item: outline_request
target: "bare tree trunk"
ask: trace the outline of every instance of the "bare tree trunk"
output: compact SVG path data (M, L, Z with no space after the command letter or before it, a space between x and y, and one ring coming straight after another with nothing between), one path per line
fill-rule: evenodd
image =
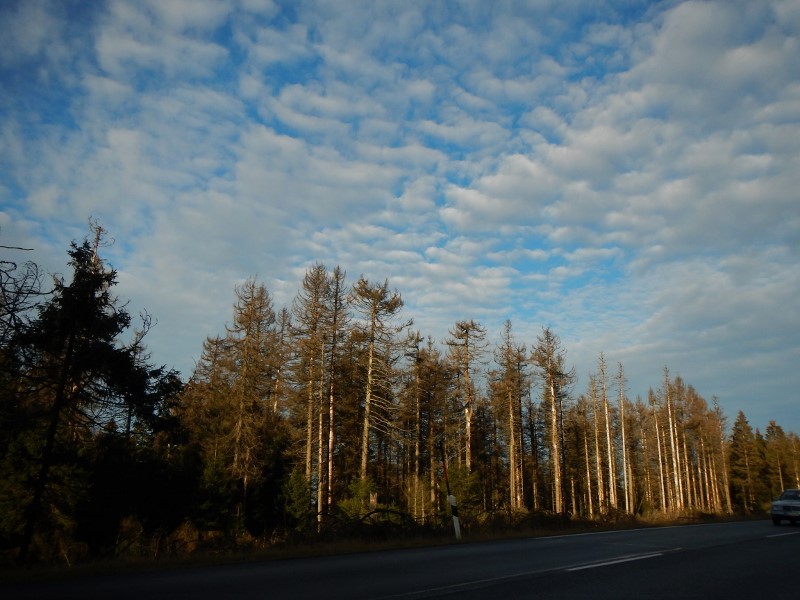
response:
M534 511L539 510L538 477L537 477L539 468L538 459L538 454L534 408L533 403L529 397L528 414L528 426L531 443L531 482L532 506Z
M593 499L590 462L588 439L588 435L585 428L583 432L586 474L587 488L588 512L589 518L593 518Z
M334 425L335 407L335 395L334 393L335 387L332 374L329 386L328 409L328 454L327 486L326 513L330 514L333 504L334 461L335 429Z
M653 413L655 428L656 440L658 451L659 476L661 499L661 506L662 512L666 512L667 508L667 489L665 489L665 479L664 462L662 454L662 437L660 433L657 408L655 403L653 403Z
M337 266L334 270L330 279L330 297L332 302L331 311L330 335L331 337L330 348L328 392L328 445L327 510L329 514L333 507L334 466L335 432L336 377L335 379L336 360L339 343L339 330L346 322L346 316L343 312L344 308L344 290L345 273ZM323 385L323 376L319 384Z
M681 463L679 450L678 435L676 417L673 410L672 401L670 391L669 373L666 367L664 369L664 383L668 422L669 426L670 445L675 495L675 507L678 511L683 509L683 484L681 474Z
M624 375L621 361L618 365L619 369L618 376L620 419L621 438L622 450L622 458L623 478L625 501L625 509L626 513L631 513L631 504L632 494L629 487L628 468L624 405L625 401L624 388Z
M723 488L725 496L726 512L731 515L733 511L730 490L730 485L728 475L728 467L726 457L726 445L725 436L723 428L722 414L716 396L713 398L714 412L717 419L718 427L719 450L722 464ZM797 485L800 487L800 480Z
M630 459L627 464L627 475L630 487L630 493L631 513L635 512L635 479L632 466Z
M451 339L446 343L452 348L452 353L464 382L464 410L465 423L464 432L464 457L467 473L472 473L472 422L475 410L476 401L471 378L471 365L482 353L485 349L485 336L486 330L474 321L458 321L450 332Z
M435 436L431 430L429 433L428 446L429 468L429 500L430 504L429 509L429 515L434 515L438 508L437 503L436 482L436 462L435 443L434 445Z
M314 359L312 355L310 362L307 386L307 411L306 434L305 469L306 481L311 481L313 469L313 449L314 407L315 401L314 386L315 382Z
M597 402L597 392L596 381L592 381L591 386L591 393L593 406L594 428L595 454L598 494L598 500L599 512L602 514L607 512L607 507L605 495L605 489L602 465L600 442L599 417Z
M522 384L520 384L520 395L518 399L518 417L516 430L518 437L519 458L518 463L518 490L519 500L518 505L522 509L525 505L524 499L525 495L524 479L525 452L523 436L522 405Z
M325 483L325 474L326 466L324 453L326 448L325 437L326 432L325 427L324 418L327 411L324 402L324 386L320 385L317 405L318 407L318 434L317 451L318 449L317 462L318 473L317 480L317 515L318 523L322 523L325 504L324 505L326 487Z
M472 472L471 450L472 446L472 419L474 410L472 392L470 378L469 362L467 362L465 368L464 374L465 392L465 405L464 409L465 419L465 465L468 473ZM467 355L469 352L469 343L467 340Z
M719 476L716 457L713 448L713 444L710 444L710 448L708 452L707 451L710 471L709 475L711 484L714 504L714 512L722 512L723 508L722 496L720 492Z
M414 503L413 515L415 519L419 518L421 510L418 510L418 500L421 501L420 486L421 428L421 385L419 369L419 361L417 361L415 377L415 410L414 453L413 487Z
M365 397L364 417L363 421L362 446L360 472L360 477L363 482L367 477L367 467L369 451L369 442L370 420L371 401L373 386L373 368L375 344L374 343L375 321L375 313L373 312L371 318L370 341L369 339L368 354L367 383Z
M686 500L688 507L695 507L697 502L694 471L695 470L690 468L685 428L681 433L683 455L684 475L685 473Z
M602 388L602 395L601 399L602 403L605 423L606 440L608 479L608 492L609 504L612 509L617 509L616 484L616 469L614 457L614 451L611 430L611 424L609 410L609 404L607 396L607 385L605 365L605 359L601 352L600 359L600 381Z
M382 285L371 284L362 276L352 289L350 297L352 304L368 322L365 332L368 345L367 368L367 380L364 401L364 412L361 453L360 478L363 483L367 478L367 470L370 448L371 412L373 402L381 403L380 395L376 393L376 381L379 376L376 372L381 361L392 361L386 354L390 352L390 343L392 335L410 323L398 327L390 326L388 321L399 312L404 304L398 291L389 291L387 279ZM382 358L380 353L382 348L384 354ZM383 376L389 376L384 371Z
M640 429L642 438L642 445L645 473L645 489L646 497L652 508L655 506L652 484L652 476L650 470L650 458L648 452L648 446L646 430L643 417L640 425Z
M553 475L554 511L557 513L563 513L562 484L561 461L559 438L557 397L554 382L551 376L549 385L550 399L551 451L551 459Z
M509 460L510 508L514 509L517 508L517 476L515 432L514 405L514 401L512 397L512 391L509 385L506 395L508 404L508 420L509 442L508 452Z
M571 512L575 515L577 512L576 502L575 487L575 479L573 475L570 475L570 490Z
M713 478L713 471L711 462L711 458L707 450L706 445L704 440L704 436L701 435L700 442L701 440L702 474L702 480L704 489L705 507L711 512L719 512L719 506L717 505L712 484Z

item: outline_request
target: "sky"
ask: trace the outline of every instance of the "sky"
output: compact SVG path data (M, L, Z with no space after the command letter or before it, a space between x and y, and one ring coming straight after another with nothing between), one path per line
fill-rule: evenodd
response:
M344 269L351 284L361 276L399 290L419 332L441 343L458 320L477 320L495 343L509 319L517 341L531 347L544 326L558 334L577 378L572 394L584 393L601 351L609 365L623 364L631 400L661 386L665 365L710 402L715 395L732 423L740 409L762 433L771 419L788 431L800 432L800 0L643 1L639 0L422 1L102 0L0 0L0 244L34 251L2 250L4 259L36 261L47 273L68 275L66 249L87 235L90 217L100 222L114 241L102 253L118 273L117 293L134 315L146 309L158 322L147 338L153 361L190 375L207 336L220 335L231 318L235 286L252 276L265 285L278 307L290 305L308 268L316 262Z

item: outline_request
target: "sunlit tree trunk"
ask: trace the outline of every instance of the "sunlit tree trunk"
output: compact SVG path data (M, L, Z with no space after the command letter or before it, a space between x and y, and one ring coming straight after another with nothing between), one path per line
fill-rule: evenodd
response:
M327 512L330 513L334 503L334 464L335 430L336 382L336 370L340 339L343 331L347 324L347 315L345 311L346 293L345 272L337 265L331 274L329 286L330 292L330 328L329 335L330 339L328 377L328 446L327 493L326 504Z
M676 417L674 413L671 395L671 385L669 379L669 370L664 366L664 382L665 398L669 430L670 451L672 464L673 482L675 509L679 510L683 510L683 486L681 474L681 464Z
M305 456L305 470L306 480L310 482L312 477L313 469L313 457L314 439L313 435L314 429L314 403L315 399L314 388L314 379L310 377L307 383L307 408L306 431ZM313 373L313 361L309 371Z
M718 508L715 504L712 491L710 471L711 468L709 458L706 449L705 441L701 433L700 442L700 456L702 492L703 504L705 509L713 512L717 512Z
M687 446L686 433L684 428L681 433L684 481L686 499L685 501L687 506L692 507L696 506L696 492L695 485L696 479L694 474L694 470L690 466L689 454Z
M373 378L373 368L375 347L374 340L375 316L374 311L370 316L370 338L368 344L367 373L367 382L365 395L363 424L361 446L362 450L361 455L360 472L360 476L363 481L367 478L367 468L369 453L370 416L373 390L374 383Z
M563 512L562 486L562 461L560 449L558 409L554 380L551 378L549 382L550 416L551 438L551 465L553 476L554 511L558 513Z
M325 418L327 411L327 407L324 401L325 390L321 380L318 388L317 407L317 417L318 421L317 430L317 486L316 495L317 517L318 523L322 523L325 512L326 484L326 466L325 457L326 443L325 439L326 433L325 422ZM320 353L320 365L324 364L324 344L321 344Z
M420 514L424 512L424 507L417 506L422 501L420 489L421 463L421 439L422 435L421 428L421 377L422 361L419 345L423 338L417 331L409 340L409 344L412 349L413 372L414 422L413 470L412 485L413 509L412 514L415 519L419 519Z
M603 473L600 443L599 417L597 393L597 382L595 377L590 377L590 394L592 402L593 412L594 439L595 449L595 457L598 493L598 501L599 511L603 513L607 512L608 508L606 501L604 479Z
M658 452L659 477L660 495L660 503L662 512L666 512L668 503L667 492L668 485L666 482L666 476L662 451L662 436L660 431L657 406L655 397L651 390L649 399L652 409L656 439L656 444Z
M315 264L306 273L303 279L301 288L293 301L294 329L295 344L297 348L297 371L294 378L298 386L304 390L305 406L305 431L304 462L305 480L310 483L313 477L315 441L315 416L318 412L318 390L323 384L324 367L320 357L324 357L324 332L329 292L328 270L321 264Z
M601 400L603 409L605 429L608 477L608 493L609 505L611 509L617 509L616 486L616 467L614 457L614 450L611 429L611 422L607 392L607 380L605 358L602 352L599 359L599 382L601 386Z
M589 518L593 518L594 514L593 507L593 498L591 473L589 449L588 434L585 427L583 431L584 451L587 487L587 506Z
M655 504L652 483L652 476L650 466L650 456L646 426L646 407L640 404L640 397L637 401L637 407L641 406L639 416L640 432L642 443L642 450L645 481L645 496L650 505L654 508Z
M561 348L561 339L548 328L544 328L533 351L532 360L538 370L543 389L543 400L547 407L548 434L550 450L550 472L552 476L552 486L553 510L560 513L565 511L564 499L564 435L563 422L564 404L568 397L568 389L575 379L574 369L566 370L566 352Z
M475 404L474 392L471 371L473 363L478 360L485 350L486 346L485 341L486 330L478 323L474 321L459 321L454 325L447 343L451 350L451 355L463 378L464 392L464 461L468 473L472 471L472 433Z
M518 346L515 342L510 321L505 321L501 344L495 349L495 362L500 366L492 385L492 396L497 414L506 413L506 443L508 460L509 506L513 509L520 509L523 505L522 431L521 429L522 401L523 390L526 386L529 378L524 370L527 352L524 346Z
M722 512L723 508L722 499L720 491L719 479L720 477L718 470L715 454L713 450L713 444L710 443L707 452L709 475L714 512Z
M387 361L393 334L410 324L410 322L400 326L390 326L390 321L402 309L403 301L398 291L389 291L388 280L381 285L371 283L362 276L351 290L351 303L365 319L364 330L367 346L367 378L364 396L364 409L361 445L360 478L364 482L367 478L367 470L370 447L371 414L376 390L376 372L379 346L381 344L382 360Z
M730 492L730 484L728 472L727 453L726 442L724 430L724 417L720 408L718 399L715 395L712 399L713 405L713 413L716 419L717 427L717 438L719 442L719 453L722 467L723 489L725 500L725 507L728 514L733 512L732 502Z
M627 447L625 417L624 405L625 403L625 395L624 391L625 385L625 378L621 361L618 365L618 375L617 380L619 392L620 428L621 432L622 461L625 509L626 513L631 513L632 509L631 503L632 501L632 495L629 483L629 474L627 454Z
M540 465L539 464L539 450L538 446L536 422L535 407L532 398L528 397L528 429L531 442L531 481L532 507L535 512L540 509L538 482Z
M281 404L284 399L284 391L286 375L286 368L290 361L290 332L292 328L291 319L291 314L286 308L282 308L278 315L278 328L276 334L275 370L273 390L272 391L272 416L273 420L278 418L281 413L285 411L285 406L281 409Z

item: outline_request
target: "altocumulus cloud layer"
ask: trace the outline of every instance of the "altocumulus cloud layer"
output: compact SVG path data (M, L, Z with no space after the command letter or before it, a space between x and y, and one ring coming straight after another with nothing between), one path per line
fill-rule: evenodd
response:
M149 341L155 359L190 373L205 336L219 333L230 316L234 285L255 274L282 305L289 305L307 267L316 261L398 287L421 333L442 340L456 319L477 319L496 336L509 318L519 339L532 343L544 324L560 335L580 378L575 391L581 393L600 353L625 365L631 398L660 385L664 364L710 399L716 394L730 417L741 409L762 431L770 418L794 432L800 430L800 312L797 307L800 290L800 2L793 0L678 2L537 0L528 2L278 2L190 0L66 1L11 0L0 4L0 243L36 248L33 258L51 272L64 272L67 243L86 234L88 216L96 217L117 241L105 253L120 275L119 295L159 319Z

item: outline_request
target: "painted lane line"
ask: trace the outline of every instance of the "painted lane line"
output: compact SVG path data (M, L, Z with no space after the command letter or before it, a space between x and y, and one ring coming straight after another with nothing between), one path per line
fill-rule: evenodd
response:
M575 571L614 564L661 556L663 552L624 556L613 560L567 568L546 568L523 571L502 576L466 581L448 585L426 588L380 597L380 600L417 600L454 594L462 592L488 588L504 583L559 571ZM669 551L677 551L681 548L674 548Z
M659 552L658 553L654 553L632 556L618 558L618 559L568 568L564 570L568 572L603 567L628 562L663 556L663 553Z
M788 536L798 535L799 532L790 532L786 533L774 534L766 536L768 539L771 538L776 538Z
M543 569L539 570L530 570L503 576L474 580L453 584L428 588L380 597L380 600L413 600L436 597L454 594L464 591L471 591L491 587L500 584L543 574L554 571L551 569Z

